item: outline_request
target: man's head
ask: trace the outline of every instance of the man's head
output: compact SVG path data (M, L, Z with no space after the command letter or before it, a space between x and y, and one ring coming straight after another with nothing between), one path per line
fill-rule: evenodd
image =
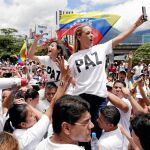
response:
M108 75L107 79L109 83L110 82L113 82L113 78L112 75Z
M112 131L116 129L117 127L118 122L119 124L120 118L120 113L118 109L114 106L107 106L105 107L100 110L99 116L97 120L100 128L103 129L108 132L108 131Z
M122 70L123 71L120 71L118 75L118 79L122 81L125 81L126 77L126 71Z
M112 92L112 93L121 98L123 97L122 88L125 87L126 87L126 86L125 82L118 80L116 80L113 85Z
M86 142L90 141L91 138L90 133L91 135L91 130L94 126L92 122L91 121L91 117L90 112L89 114L90 108L89 103L88 103L80 97L78 96L65 95L56 102L54 106L52 118L53 122L52 122L54 134L60 135L61 134L65 135L65 137L73 142Z
M135 73L135 69L133 67L131 70L131 75L132 77Z
M37 71L37 75L40 76L42 76L42 69L40 67Z
M57 90L57 87L55 83L53 82L48 82L46 83L45 92L45 97L50 103L55 94Z
M2 92L2 102L4 102L8 99L11 94L11 89L3 89Z
M37 91L34 89L28 89L25 94L25 101L29 104L34 107L36 107L39 102L39 95L38 91Z
M22 73L25 74L29 71L28 70L27 66L22 66Z
M136 114L136 115L131 121L131 125L135 133L139 138L141 145L142 146L144 150L149 150L150 146L149 144L150 140L150 114L140 113L141 114Z

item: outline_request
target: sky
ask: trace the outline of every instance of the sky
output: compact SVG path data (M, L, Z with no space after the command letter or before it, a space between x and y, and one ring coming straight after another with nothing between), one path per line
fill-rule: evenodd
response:
M138 28L137 31L139 30L150 29L150 0L0 0L0 28L5 28L9 27L17 29L20 34L25 34L29 35L29 28L33 27L36 24L49 26L49 28L55 29L56 20L55 22L56 11L59 10L73 11L76 13L83 13L93 11L101 11L105 13L111 13L116 14L121 16L121 17L114 27L120 31L124 31L126 29L137 20L137 18L141 15L142 11L142 6L146 6L147 13L148 17L148 21Z

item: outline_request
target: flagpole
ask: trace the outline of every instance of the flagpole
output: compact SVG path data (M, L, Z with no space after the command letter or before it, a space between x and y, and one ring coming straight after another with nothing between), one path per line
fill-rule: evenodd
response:
M36 23L35 26L35 35L37 31L36 30Z
M25 35L25 39L24 42L26 43L25 56L26 56L25 63L27 67L27 55L28 49L27 48L28 42L27 38L28 39L27 35Z

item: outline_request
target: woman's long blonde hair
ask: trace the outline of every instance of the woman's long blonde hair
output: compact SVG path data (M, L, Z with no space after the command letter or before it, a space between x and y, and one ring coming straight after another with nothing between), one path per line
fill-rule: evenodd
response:
M74 53L79 51L80 49L80 45L81 45L79 40L78 39L78 35L79 37L82 33L84 27L88 25L82 25L80 26L76 29L76 30L74 34Z

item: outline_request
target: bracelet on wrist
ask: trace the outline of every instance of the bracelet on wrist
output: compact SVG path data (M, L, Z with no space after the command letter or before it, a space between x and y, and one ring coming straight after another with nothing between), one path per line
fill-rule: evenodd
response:
M59 85L62 86L64 86L64 83L66 83L62 80L61 80Z

